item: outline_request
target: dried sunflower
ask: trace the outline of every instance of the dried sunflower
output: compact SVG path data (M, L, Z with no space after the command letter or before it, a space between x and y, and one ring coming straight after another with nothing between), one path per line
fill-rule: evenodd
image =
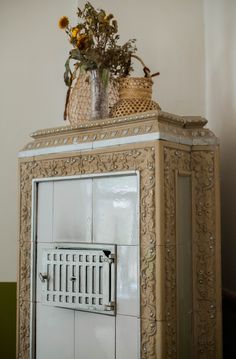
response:
M80 21L74 26L70 26L68 18L64 16L59 20L59 27L64 28L69 40L73 47L65 64L65 68L64 79L65 83L68 87L68 91L66 101L66 108L68 103L69 97L73 82L76 77L76 71L81 69L81 72L87 71L98 70L99 76L101 76L109 70L112 78L127 76L132 71L131 56L136 51L135 40L131 39L121 46L119 43L118 26L113 14L106 12L102 9L96 10L91 3L87 1L84 6L84 10L79 8L77 14ZM70 68L71 60L73 61L74 71ZM65 117L66 119L66 110Z
M113 14L108 14L110 15L106 15L104 18L104 20L108 22L112 19L114 18Z
M78 37L77 42L77 46L79 50L83 50L87 47L89 39L90 38L86 35L82 35Z
M68 17L64 16L62 17L61 17L58 23L59 28L64 29L69 25L69 21Z
M78 27L73 27L71 30L71 36L74 38L76 38L80 30Z

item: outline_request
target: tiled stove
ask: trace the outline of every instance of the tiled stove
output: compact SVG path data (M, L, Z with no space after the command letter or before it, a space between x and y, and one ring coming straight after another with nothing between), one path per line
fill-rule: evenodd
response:
M217 138L208 130L203 128L206 121L198 117L180 117L159 111L121 118L85 123L77 127L68 127L38 131L33 136L34 140L20 152L20 245L18 313L18 359L106 359L221 358L220 254L218 146Z

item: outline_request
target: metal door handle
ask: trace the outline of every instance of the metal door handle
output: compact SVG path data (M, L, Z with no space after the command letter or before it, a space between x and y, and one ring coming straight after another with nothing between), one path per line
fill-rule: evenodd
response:
M47 274L42 274L40 271L39 276L40 280L43 284L47 279L48 281L48 277Z

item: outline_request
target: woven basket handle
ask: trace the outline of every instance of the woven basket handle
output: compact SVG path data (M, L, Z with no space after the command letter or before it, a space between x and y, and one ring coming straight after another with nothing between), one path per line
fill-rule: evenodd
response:
M130 56L136 59L143 65L144 77L152 77L160 75L160 72L157 72L151 75L151 72L149 68L148 68L140 57L136 55L133 54Z

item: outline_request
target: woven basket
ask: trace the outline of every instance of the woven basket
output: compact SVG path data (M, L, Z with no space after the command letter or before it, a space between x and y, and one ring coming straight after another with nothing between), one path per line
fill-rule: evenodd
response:
M71 91L70 94L67 107L66 109L68 118L71 125L77 125L84 121L87 121L91 119L91 92L90 85L89 76L85 74L80 74L77 79L74 86ZM109 94L108 103L110 108L118 101L119 97L119 93L118 88L119 84L115 81L111 81L109 85Z
M152 90L153 82L152 77L160 73L150 75L150 71L139 57L135 55L131 56L135 58L142 62L144 72L146 77L127 77L119 79L119 99L117 103L112 107L110 114L113 117L117 117L124 116L136 113L149 111L161 109L158 103L152 100Z

